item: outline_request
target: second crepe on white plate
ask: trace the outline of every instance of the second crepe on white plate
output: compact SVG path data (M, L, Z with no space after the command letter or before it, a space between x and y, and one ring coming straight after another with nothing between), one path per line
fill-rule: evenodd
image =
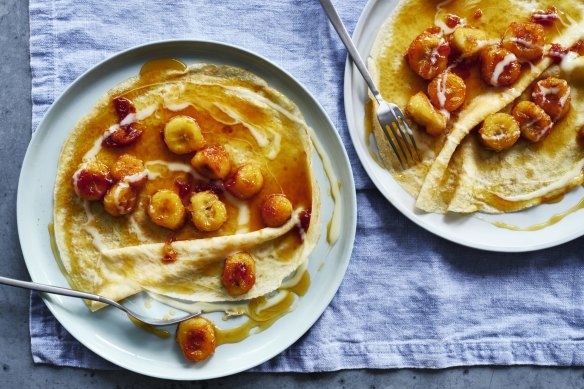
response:
M580 187L567 193L560 202L540 205L518 212L495 215L478 213L472 214L438 214L422 212L415 207L416 199L406 192L393 178L391 174L376 162L369 149L365 125L365 104L368 99L366 84L357 69L348 61L345 68L344 94L346 115L351 138L363 166L377 187L393 206L415 223L435 234L452 241L467 246L491 251L512 252L532 251L558 245L584 235L584 226L578 221L580 215L576 212L570 213L558 222L540 230L520 231L497 227L494 223L502 223L523 228L547 222L573 208L578 208L584 195L584 190ZM362 12L352 37L363 58L367 59L379 31L383 24L395 9L399 2L393 2L370 0ZM405 53L395 53L396 56L403 57Z

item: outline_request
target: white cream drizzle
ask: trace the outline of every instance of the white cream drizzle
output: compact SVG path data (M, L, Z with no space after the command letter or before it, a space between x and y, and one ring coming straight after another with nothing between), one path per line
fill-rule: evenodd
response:
M561 92L561 89L558 87L547 88L542 86L541 83L538 83L540 90L536 95L541 96L546 100L548 95L556 95ZM558 101L559 103L560 109L563 108L566 103L568 98L570 95L570 93L564 93Z
M95 158L101 149L102 145L102 142L103 138L102 137L98 137L94 143L94 144L91 149L87 152L85 154L82 159L85 162Z
M269 138L260 132L262 131L253 126L247 123L243 122L241 122L242 125L248 129L250 133L254 138L259 146L263 148L266 147L270 144L270 140L268 139Z
M153 104L137 112L128 114L119 124L122 126L128 125L138 121L146 119L154 113L158 107L158 104Z
M442 30L444 34L448 35L451 34L457 29L461 27L466 24L466 20L462 18L461 18L459 23L455 26L451 28L443 20L438 18L438 15L435 20L434 24Z
M513 37L509 38L511 42L516 43L517 43L528 48L542 48L543 50L543 47L535 44L530 41L526 40L522 38L516 37Z
M333 199L333 211L328 226L327 240L330 245L333 245L338 239L340 235L341 221L342 216L341 213L342 210L340 206L341 200L340 187L341 183L336 176L330 160L314 131L311 127L308 127L308 132L311 138L315 148L323 164L323 167L329 181L331 195Z
M449 69L456 65L452 65L442 74L437 86L437 94L439 105L439 112L448 120L450 117L450 112L445 109L446 97L446 86L447 76Z
M154 160L152 161L148 161L145 163L148 173L148 177L150 180L156 178L161 175L159 172L154 172L149 169L150 166L154 166L159 165L164 166L167 170L172 171L176 171L185 172L191 174L194 178L204 180L208 180L201 175L193 168L189 165L183 163L177 162L169 162L161 160Z
M124 214L127 210L121 205L120 198L119 198L121 194L122 190L129 188L129 184L124 181L122 181L116 185L113 194L114 201L117 209L120 214Z
M277 156L280 150L281 144L281 135L275 131L267 128L263 129L258 128L251 124L246 122L237 112L225 105L218 103L213 104L224 113L238 122L248 129L250 133L254 138L259 147L267 149L266 156L269 160L274 160ZM271 134L271 139L265 134L267 133Z
M437 4L436 9L437 11L435 15L434 24L442 30L444 34L450 34L460 27L464 26L466 23L466 19L460 17L460 22L455 26L451 28L445 22L442 18L444 11L445 6L452 2L452 0L446 0Z
M497 196L505 200L510 201L524 201L534 199L545 195L554 191L562 188L578 177L583 174L584 160L582 160L573 168L564 174L560 179L553 182L552 184L529 193L513 196L507 196L496 193L493 193Z
M584 57L580 57L577 52L569 51L567 54L562 57L562 60L560 64L560 69L565 73L570 73L573 71L574 67L578 65L576 59L580 58L584 59Z
M297 116L278 105L274 103L265 97L260 95L245 88L232 86L224 86L225 89L236 92L242 97L247 97L247 100L251 99L255 99L287 117L290 120L300 124L304 124L304 121L301 117Z
M514 54L510 53L509 53L499 62L497 64L494 71L490 81L492 85L497 86L499 85L499 78L507 66L511 64L513 62L517 60L517 58Z
M560 68L563 74L572 79L584 80L584 56L580 56L576 53L571 51L566 55L564 56L560 64Z
M250 210L248 204L244 201L238 199L227 191L224 191L224 195L227 201L238 209L238 216L237 220L238 228L236 234L249 232L249 227L248 225L250 221Z
M108 248L103 242L100 233L97 228L92 225L95 219L95 217L90 209L89 201L83 199L83 205L87 220L82 227L92 238L92 242L94 246L99 252L105 252Z
M485 135L481 134L481 136L483 139L496 141L505 139L505 138L509 136L505 133L497 133L499 134L489 135Z
M148 173L149 175L147 168L142 171L129 176L124 177L123 181L129 184L133 184L138 182L142 180L147 177L148 177Z
M138 211L136 211L129 215L128 218L130 230L134 233L135 237L141 242L145 242L148 238L146 236L143 232L141 227L136 218L136 215Z
M82 163L73 175L72 177L73 181L73 185L75 193L79 196L80 196L80 194L78 186L78 182L81 171L85 169L87 166L87 164L86 163Z

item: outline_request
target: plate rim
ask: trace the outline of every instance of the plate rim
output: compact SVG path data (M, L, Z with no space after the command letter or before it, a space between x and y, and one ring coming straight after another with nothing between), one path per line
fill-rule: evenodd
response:
M25 226L31 221L24 220L24 204L23 194L25 189L24 179L34 160L31 150L40 142L36 136L47 120L58 112L60 101L68 95L88 78L99 72L111 62L140 51L174 45L192 45L199 48L207 46L206 51L212 48L239 54L271 68L278 74L278 78L298 89L310 99L315 111L326 122L334 139L338 143L340 154L347 167L346 177L350 180L342 185L354 189L348 191L349 196L342 196L348 207L343 208L344 224L349 225L343 229L348 233L344 240L346 260L338 264L336 276L331 284L334 288L328 287L325 295L320 297L320 301L325 302L315 315L298 326L299 330L285 345L274 352L268 353L250 364L219 374L200 374L204 369L194 370L196 377L182 377L178 378L166 375L149 373L145 371L140 371L118 360L114 361L106 354L97 349L86 339L80 339L73 334L77 331L70 328L73 324L68 322L64 323L60 320L58 310L60 305L40 294L43 301L60 324L78 341L90 350L104 359L122 368L147 376L181 381L210 379L233 375L260 365L285 351L306 334L329 306L340 287L351 259L356 236L357 206L354 177L347 151L343 143L338 130L322 105L306 87L287 71L270 60L251 50L215 40L195 39L162 39L139 44L117 52L91 66L66 87L63 91L51 104L31 136L21 167L17 189L16 214L17 229L22 253L30 277L33 282L38 282L38 272L31 270L33 264L26 254L28 251L25 239L26 235ZM245 63L233 66L245 67ZM325 234L321 234L320 239L325 239ZM318 138L318 130L313 130Z
M558 246L578 238L584 235L584 230L576 233L568 233L563 238L548 242L534 244L530 246L506 246L500 247L490 244L472 241L462 238L451 231L438 228L429 223L416 213L415 209L410 209L396 200L375 174L372 167L372 159L366 150L359 146L358 132L364 129L356 127L356 119L354 113L355 106L352 100L353 91L352 84L355 78L362 79L358 82L363 82L362 77L347 55L344 71L343 93L344 97L344 108L351 141L362 166L375 186L387 200L391 204L403 215L413 222L427 231L446 240L463 246L488 252L509 253L527 253ZM366 28L366 22L371 16L372 11L381 0L368 0L359 17L352 35L352 40L358 48ZM370 53L360 53L367 63ZM392 0L396 5L403 0ZM387 14L384 23L389 16Z

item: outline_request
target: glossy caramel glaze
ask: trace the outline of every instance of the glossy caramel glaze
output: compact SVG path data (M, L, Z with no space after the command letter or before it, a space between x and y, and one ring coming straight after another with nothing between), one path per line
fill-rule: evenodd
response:
M72 275L71 284L80 289L118 299L137 293L144 288L194 301L232 301L234 297L226 295L217 276L221 272L223 260L230 250L246 247L260 259L259 279L255 286L238 300L257 297L272 290L304 260L318 239L320 202L315 178L311 171L312 146L306 123L295 104L256 76L242 69L226 66L195 64L188 67L173 59L159 59L144 65L141 75L120 84L100 100L92 112L80 121L63 147L55 190L55 227L59 226L56 237L68 273ZM190 164L195 152L178 155L169 150L162 135L166 122L179 115L191 117L196 121L207 145L223 146L231 158L231 174L242 165L252 163L260 168L263 180L260 192L245 200L237 198L224 189L223 181L206 178ZM122 154L128 154L143 161L148 179L143 186L134 188L139 194L137 208L127 215L116 217L106 214L100 201L84 201L75 194L75 174L82 163L97 160L111 168ZM211 190L226 205L227 221L218 229L209 233L198 230L190 221L190 193ZM187 210L185 224L173 230L153 224L147 211L152 195L161 190L169 190L179 195ZM291 201L294 211L292 217L281 228L266 228L262 220L260 206L267 195L283 194ZM122 147L114 147L102 141L118 128L126 126L128 121L142 133L136 142ZM305 240L294 227L301 209L314 212ZM124 108L123 116L113 103L121 99L131 102L136 109ZM281 248L276 245L275 240L286 242ZM213 245L212 250L197 248Z
M433 212L468 212L481 211L495 213L515 211L541 203L567 192L582 182L582 177L566 180L565 184L536 197L523 199L521 195L532 193L554 182L560 182L584 156L583 148L576 146L574 129L582 126L584 94L581 83L568 81L578 102L572 102L572 109L564 119L555 124L550 136L537 144L521 139L508 150L498 153L477 145L475 133L483 120L477 122L463 139L450 143L461 143L450 148L455 151L440 163L446 163L444 171L433 176L424 191L425 202L416 204L419 208ZM528 22L534 9L546 9L552 5L558 8L559 18L555 23L545 26L546 45L569 36L582 20L582 5L566 0L529 2L517 0L498 1L494 0L480 1L469 0L435 1L410 0L401 2L378 36L369 63L384 98L404 109L410 97L421 91L426 94L428 83L409 68L404 56L415 37L430 26L437 25L447 29L448 15L457 15L465 24L486 31L488 44L498 44L511 22ZM454 51L449 60L450 70L463 78L466 85L466 99L462 107L451 114L446 134L438 137L429 136L423 129L410 121L422 156L422 162L407 170L402 170L375 121L374 110L366 106L365 134L368 142L370 133L374 134L383 162L382 166L387 168L398 182L414 197L418 197L429 172L440 155L459 116L478 97L489 97L495 104L502 98L494 94L509 90L513 94L513 84L509 89L489 87L482 79L479 64L476 60L462 61ZM499 110L508 114L516 101L529 98L533 84L529 84L515 102ZM522 64L520 79L526 78L540 62ZM482 106L488 106L487 98Z

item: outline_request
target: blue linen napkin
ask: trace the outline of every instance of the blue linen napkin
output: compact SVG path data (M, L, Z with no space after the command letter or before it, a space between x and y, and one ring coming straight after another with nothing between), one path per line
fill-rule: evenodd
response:
M89 67L121 50L149 41L173 38L188 38L218 40L258 52L288 71L308 88L323 105L335 124L347 148L355 176L359 212L355 247L346 276L334 300L311 330L288 350L255 369L259 371L328 371L351 368L447 367L451 366L497 364L584 365L584 263L581 252L582 238L557 248L527 254L494 254L466 248L446 241L429 233L408 220L389 204L375 188L360 164L349 138L343 108L342 80L346 52L317 1L257 0L218 2L214 0L176 1L30 0L30 46L32 75L33 129L37 126L44 113L64 88ZM31 296L30 327L33 360L37 363L94 368L114 367L82 346L59 325L37 294ZM353 29L366 0L336 0L336 5L349 30Z

